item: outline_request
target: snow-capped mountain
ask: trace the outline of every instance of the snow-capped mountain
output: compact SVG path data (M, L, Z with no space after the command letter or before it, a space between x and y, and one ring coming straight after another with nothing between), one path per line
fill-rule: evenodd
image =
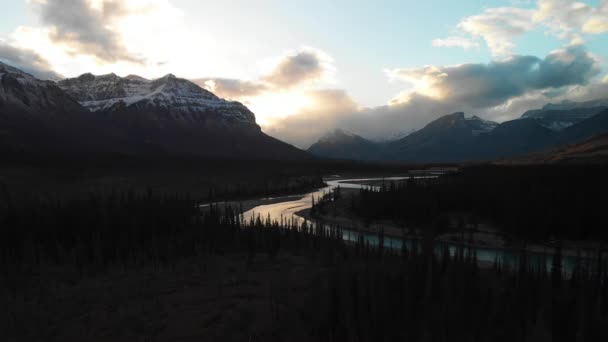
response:
M254 114L242 104L224 100L190 82L170 75L154 80L149 80L133 75L122 78L115 75L94 76L89 74L59 82L43 81L16 68L0 63L0 152L21 155L25 153L46 154L86 155L100 153L140 155L186 156L250 159L306 159L311 157L301 150L264 134L256 123Z
M557 132L574 125L595 115L608 108L608 100L604 99L582 102L578 102L568 101L557 104L549 103L544 106L540 109L526 111L521 117L521 119L533 119L537 121L543 126Z
M112 74L97 76L88 73L75 78L63 80L58 83L62 89L76 99L79 103L90 111L98 113L143 112L157 120L168 120L176 122L204 124L211 126L243 127L259 129L255 121L255 115L246 107L238 102L227 101L216 96L212 93L187 80L178 78L171 74L154 80L150 80L134 75L123 77Z

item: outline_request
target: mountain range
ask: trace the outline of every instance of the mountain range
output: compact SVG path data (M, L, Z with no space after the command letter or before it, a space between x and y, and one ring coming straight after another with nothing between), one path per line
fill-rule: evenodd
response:
M401 139L380 143L374 142L352 133L347 136L340 130L327 134L307 150L317 156L327 158L419 162L458 162L492 160L514 157L551 149L560 146L578 143L594 136L608 131L608 99L584 102L569 102L561 104L549 104L540 109L527 111L519 119L498 123L484 120L476 116L466 117L464 113L459 112L443 116Z
M478 116L467 117L461 112L446 115L399 139L380 142L368 140L356 134L342 130L331 132L310 147L306 152L264 134L256 122L255 115L242 103L222 99L188 80L169 75L151 80L134 75L123 77L112 74L97 76L88 73L80 76L55 82L40 80L20 70L0 62L0 151L12 153L39 153L81 154L102 153L137 155L159 155L249 159L302 160L318 157L336 159L424 162L456 162L494 160L521 156L581 142L608 131L608 100L548 104L539 109L527 111L518 119L500 123L484 120Z
M16 68L0 63L0 146L3 150L13 152L28 152L89 153L93 152L131 154L187 155L207 157L271 159L310 159L307 153L263 133L256 122L255 115L241 103L224 100L190 81L169 75L153 80L131 75L123 78L113 74L98 76L87 74L57 82L40 80Z

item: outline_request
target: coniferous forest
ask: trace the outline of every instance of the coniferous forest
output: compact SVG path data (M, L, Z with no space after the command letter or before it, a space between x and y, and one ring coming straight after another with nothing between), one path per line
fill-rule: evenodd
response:
M534 241L551 239L594 240L608 241L608 231L602 222L605 210L606 189L608 189L607 166L595 165L495 166L490 165L472 166L438 178L424 178L410 179L399 182L385 182L376 189L362 189L359 195L351 201L352 212L364 220L389 219L404 225L436 230L438 234L443 229L442 218L454 213L473 222L485 221L495 224L504 232L525 240Z
M273 221L261 216L243 221L240 208L220 205L201 209L198 201L183 195L169 195L150 191L143 193L91 194L87 199L48 201L37 199L8 203L0 212L1 241L0 328L6 341L57 340L77 340L85 336L90 340L212 340L293 341L601 341L607 339L608 309L608 264L601 253L590 259L581 260L571 275L564 273L558 257L549 268L529 266L524 252L519 266L509 268L497 261L491 268L479 268L474 251L461 247L455 252L434 253L431 233L414 245L393 249L370 245L363 240L350 243L343 241L340 227L318 228L293 221ZM404 188L397 186L385 194L397 196Z

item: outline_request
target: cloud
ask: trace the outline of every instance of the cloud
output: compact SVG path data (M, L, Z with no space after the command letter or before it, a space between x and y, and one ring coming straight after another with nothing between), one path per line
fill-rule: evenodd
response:
M485 40L493 55L498 56L510 56L515 46L514 40L521 35L536 28L538 25L548 28L550 33L571 44L583 44L585 34L599 34L608 32L608 0L602 0L598 6L594 7L585 3L571 0L538 0L536 8L503 7L486 9L480 14L467 17L461 20L457 27L462 34L474 37L480 37ZM435 47L457 47L468 48L472 47L469 42L473 42L467 37L457 36L444 39L436 39L432 42ZM525 4L516 1L511 4L515 6Z
M54 72L47 60L34 51L31 50L18 48L0 40L0 61L20 69L38 78L55 80L61 78L61 76Z
M254 81L225 78L202 78L192 80L193 82L206 89L212 92L216 95L223 98L240 100L244 98L260 95L261 94L268 90L268 86L258 81Z
M574 43L581 43L583 40L581 33L592 34L598 34L608 32L608 1L603 0L597 8L581 2L574 2L567 0L538 0L538 9L534 16L535 20L543 23L550 28L550 31L556 34L559 38L569 40Z
M581 46L571 46L566 48L554 51L543 59L532 56L513 56L505 60L497 61L487 64L466 64L455 66L432 66L416 69L395 69L389 71L389 75L395 78L399 78L413 84L416 92L431 98L478 108L496 106L514 97L520 96L530 91L584 84L588 83L592 77L598 75L601 69L599 60L588 52ZM411 94L405 93L395 98L394 103L408 102Z
M516 56L486 64L466 64L454 66L431 66L415 69L389 69L389 77L400 79L414 84L414 90L401 93L388 105L371 108L362 108L343 91L336 90L325 92L321 98L318 93L313 106L309 106L297 113L276 122L272 126L263 128L267 133L306 149L326 132L341 128L375 140L385 140L390 137L403 135L421 127L446 114L462 111L470 115L477 115L483 118L500 122L518 117L527 110L542 107L545 103L567 100L581 101L605 97L608 92L608 83L593 81L600 71L598 59L585 50L584 46L571 46L551 52L542 59L534 56Z
M513 40L524 33L533 29L535 25L532 19L534 12L533 10L511 7L504 7L500 8L491 8L487 9L481 14L472 16L465 18L458 24L458 28L471 35L483 38L494 55L499 56L509 55L515 46Z
M477 47L479 47L479 43L465 37L455 36L451 36L445 39L435 39L431 42L433 47L460 47L466 49Z
M36 0L35 7L40 16L41 23L48 29L48 36L55 44L60 44L73 55L90 55L102 62L112 63L123 61L140 64L144 62L143 58L130 52L123 43L121 35L117 29L118 21L132 13L132 9L127 6L127 2L115 0ZM150 8L144 6L138 9L144 12Z
M287 54L278 59L274 64L271 71L262 78L263 81L276 87L288 88L321 81L330 77L334 69L332 64L333 60L325 52L315 49L309 48L305 48L298 51Z

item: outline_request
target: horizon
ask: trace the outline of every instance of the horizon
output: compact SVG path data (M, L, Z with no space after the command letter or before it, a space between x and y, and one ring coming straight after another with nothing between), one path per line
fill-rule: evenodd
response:
M75 77L88 72L95 74L139 75L146 78L157 78L169 73L191 80L221 97L241 102L252 110L264 132L304 149L328 132L341 128L375 141L406 134L446 114L460 112L499 122L515 119L527 110L565 101L584 101L604 97L608 88L605 61L608 50L608 1L575 2L559 0L523 1L480 1L458 6L439 1L431 1L421 5L414 2L386 2L381 7L362 1L348 4L338 1L323 5L317 2L300 3L296 12L288 4L274 1L252 4L242 1L228 4L188 1L149 0L110 1L106 0L30 0L6 5L7 21L0 25L0 60L42 78L58 74L64 77ZM226 19L234 17L236 24Z

